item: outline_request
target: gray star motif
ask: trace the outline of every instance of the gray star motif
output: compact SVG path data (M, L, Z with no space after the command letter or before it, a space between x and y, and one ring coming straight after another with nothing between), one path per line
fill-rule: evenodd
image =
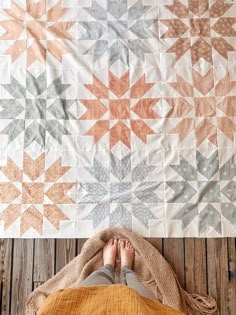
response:
M1 108L0 115L0 119L11 119L8 125L2 130L0 130L0 134L7 134L9 143L13 141L24 131L24 148L28 147L31 143L35 141L44 148L45 146L46 133L50 134L60 145L61 144L63 135L70 135L69 131L57 120L62 120L77 119L69 112L70 106L76 101L61 98L61 94L71 85L67 84L63 84L61 77L59 77L52 81L48 88L47 85L46 70L36 78L27 70L26 77L26 87L12 76L11 77L11 84L2 84L2 85L14 99L4 100L0 101ZM56 118L54 119L47 119L47 111ZM52 99L55 99L53 103L47 108L47 101ZM25 125L25 120L34 120L29 124ZM25 112L24 119L22 117L22 112ZM17 117L21 114L21 118Z
M110 213L110 226L113 227L120 227L128 229L132 229L132 215L121 203L115 210Z
M138 57L142 62L146 53L152 53L152 51L143 40L157 37L150 29L157 20L157 18L153 20L145 18L145 13L152 7L143 5L142 0L139 0L130 7L128 8L127 0L107 0L107 9L103 7L94 0L93 0L91 6L82 8L94 19L90 21L79 21L80 25L86 30L80 37L79 40L87 40L90 45L83 53L93 55L93 63L95 63L102 57L104 53L108 51L109 57L109 67L118 60L127 65L129 63L130 55L130 51ZM110 44L110 41L116 40ZM93 41L92 45L89 41Z
M174 192L173 196L168 198L167 202L170 203L183 203L187 202L192 199L192 198L197 192L188 182L182 181L167 181L166 183Z
M219 182L215 181L200 181L198 182L199 196L199 202L203 202L203 203L207 202L211 203L212 202L220 202L220 187Z
M231 202L235 202L236 200L236 182L234 181L230 181L221 191Z
M236 175L236 165L234 161L235 160L235 156L233 154L232 157L223 165L222 166L219 171L220 175L220 179L223 180L232 180Z
M173 169L181 176L187 181L193 181L197 180L197 173L196 169L194 169L181 155L180 158L180 165L171 165L169 166Z
M93 221L93 225L95 228L104 220L109 217L110 226L121 226L130 228L132 224L132 216L136 218L148 229L149 220L157 218L149 209L148 204L164 202L156 195L156 190L162 182L155 182L145 181L146 176L153 171L157 166L147 165L147 159L142 160L132 171L131 166L131 154L128 154L119 160L111 151L110 156L109 166L105 167L101 162L96 159L93 160L93 166L84 168L92 175L93 182L89 182L88 178L85 182L79 184L79 190L83 191L86 194L77 202L80 204L96 204L90 212L85 218ZM132 178L136 181L135 186L131 181L124 181L130 173ZM116 210L110 211L110 206L113 204L118 204ZM127 204L131 204L132 212L127 209Z
M212 155L208 158L204 157L198 150L196 154L197 164L197 168L199 173L200 173L208 179L208 180L219 171L219 165L218 154L218 150L212 153Z
M221 231L221 217L219 212L210 204L208 204L199 214L199 233L201 234L210 226L214 228L220 235Z
M179 211L178 211L176 215L172 217L172 219L177 220L181 220L182 222L183 229L184 229L192 222L194 218L198 216L198 208L197 204L186 203Z
M221 206L221 211L224 217L234 225L236 225L236 206L234 204L230 203L222 203Z

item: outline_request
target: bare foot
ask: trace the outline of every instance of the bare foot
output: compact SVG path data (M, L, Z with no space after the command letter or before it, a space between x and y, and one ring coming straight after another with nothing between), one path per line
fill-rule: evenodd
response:
M121 267L127 266L131 269L133 264L134 256L134 249L132 245L129 241L121 240L120 241L120 245L121 263Z
M118 244L116 239L110 239L106 244L103 249L103 253L104 267L107 264L111 264L114 268L115 264L117 249L117 244Z

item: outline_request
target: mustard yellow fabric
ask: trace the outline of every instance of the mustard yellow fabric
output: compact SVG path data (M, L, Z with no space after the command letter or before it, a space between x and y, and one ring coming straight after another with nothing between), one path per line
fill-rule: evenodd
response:
M119 285L101 286L83 287L75 289L64 289L56 292L48 296L44 303L36 315L76 315L80 314L87 315L105 315L109 314L116 315L162 315L183 315L185 314L170 307L153 300L141 296L134 290L123 285Z

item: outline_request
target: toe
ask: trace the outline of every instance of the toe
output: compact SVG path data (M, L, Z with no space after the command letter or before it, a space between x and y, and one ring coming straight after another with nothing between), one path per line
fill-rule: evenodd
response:
M125 247L125 243L124 240L120 240L120 244L121 248L124 248Z

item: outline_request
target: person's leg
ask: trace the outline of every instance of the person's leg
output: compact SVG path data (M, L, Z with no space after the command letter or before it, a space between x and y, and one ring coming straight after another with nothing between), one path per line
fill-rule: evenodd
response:
M114 274L114 269L112 265L110 264L108 264L103 267L102 267L95 271L91 274L84 280L80 283L80 286L86 286L105 285L110 285L115 283Z
M156 298L153 292L152 292L146 288L138 278L135 272L131 270L128 266L125 266L121 268L120 281L122 281L122 283L135 290L142 296L155 300Z
M135 290L142 296L152 299L156 299L155 295L142 284L139 280L135 272L131 270L132 268L134 256L134 249L130 242L128 241L120 241L121 259L121 268L120 279L120 283L126 285L131 288Z
M104 266L95 271L91 274L84 280L80 283L80 286L85 286L106 285L110 285L115 283L114 272L114 268L116 256L117 248L117 240L110 239L104 247L103 250L103 256Z

